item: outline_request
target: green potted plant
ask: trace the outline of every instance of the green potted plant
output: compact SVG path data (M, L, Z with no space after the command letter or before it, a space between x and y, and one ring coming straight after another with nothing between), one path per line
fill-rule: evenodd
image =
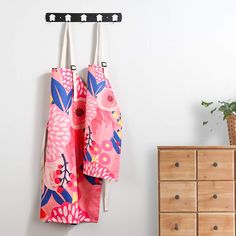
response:
M230 145L236 145L236 103L235 101L231 102L223 101L218 101L217 103L211 102L202 101L201 104L201 105L206 108L211 107L213 108L210 111L211 114L214 114L215 112L219 112L223 114L223 120L227 120L228 131L229 137ZM203 121L203 125L209 124L208 123L208 121Z

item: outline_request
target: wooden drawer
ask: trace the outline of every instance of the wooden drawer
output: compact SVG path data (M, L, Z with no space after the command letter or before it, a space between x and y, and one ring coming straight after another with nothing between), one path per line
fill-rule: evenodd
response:
M160 180L195 180L196 178L196 151L192 150L163 150L159 152L159 160Z
M195 236L197 235L196 224L196 214L190 213L164 213L160 214L160 236Z
M199 150L198 153L198 179L201 180L233 180L234 178L234 150Z
M233 213L213 213L215 214L209 213L200 213L198 217L199 217L198 226L199 227L198 234L200 236L235 236L235 217Z
M198 211L234 211L234 182L232 181L201 181L203 182L198 182Z
M196 183L194 182L161 182L160 185L160 211L163 212L169 212L173 211L175 212L196 211Z

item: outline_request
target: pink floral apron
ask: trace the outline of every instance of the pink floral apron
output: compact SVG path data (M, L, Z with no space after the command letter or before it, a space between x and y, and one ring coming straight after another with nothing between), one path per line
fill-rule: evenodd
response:
M100 24L97 24L97 44L95 56L97 60L98 65L90 65L88 69L88 81L86 87L82 79L77 76L76 69L72 56L73 52L70 23L66 23L61 58L61 63L60 68L52 68L49 118L47 123L42 162L42 189L40 213L40 219L44 222L53 222L69 224L77 224L81 222L97 222L99 217L100 197L103 183L107 187L109 182L118 178L120 158L121 136L122 125L121 116L117 103L109 82L104 73L104 69L100 63L101 39ZM66 58L68 43L70 47L70 68L66 68ZM105 188L105 210L108 210L107 191Z

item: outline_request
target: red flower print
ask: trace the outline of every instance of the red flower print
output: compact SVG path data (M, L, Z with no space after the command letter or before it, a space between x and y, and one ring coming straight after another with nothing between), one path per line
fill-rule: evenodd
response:
M46 213L41 207L40 212L40 219L44 219L46 217Z
M94 142L90 148L89 148L91 153L94 155L97 155L101 153L101 148L99 144L95 143Z
M104 90L97 96L98 104L98 105L101 109L109 111L113 111L117 110L117 104L113 91L110 89L106 89Z
M92 177L102 178L108 180L114 180L114 176L113 173L110 172L109 169L103 166L96 162L92 162L86 161L85 160L83 168L83 172L85 175L94 176Z
M109 164L111 160L110 161L110 156L106 153L102 153L100 154L98 159L100 163L104 165L108 165Z
M102 141L102 142L101 146L103 150L107 151L111 151L113 147L112 148L112 144L111 141L107 140L106 140Z
M72 108L72 116L73 124L73 128L78 129L83 129L85 124L86 107L86 102L84 99L73 103Z
M51 222L63 223L72 224L77 224L81 222L91 222L91 220L87 213L80 208L78 204L78 202L72 203L74 204L69 203L65 202L67 203L63 203L60 207L56 207L52 209L52 212L50 218L46 221Z

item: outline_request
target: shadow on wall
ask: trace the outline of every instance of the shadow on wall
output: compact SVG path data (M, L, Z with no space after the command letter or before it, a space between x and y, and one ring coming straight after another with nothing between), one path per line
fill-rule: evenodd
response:
M147 207L147 217L147 221L149 226L148 229L147 235L157 235L157 200L157 152L157 148L155 148L151 147L148 151L147 156L148 163L146 172L147 174L147 179L146 190L148 194L147 198L148 202L146 203Z
M193 108L194 119L196 124L194 131L194 135L193 136L195 139L193 143L196 145L227 145L229 144L228 140L228 136L227 125L226 121L223 121L222 118L221 114L217 113L211 115L209 110L208 110L201 106L199 101L199 104L196 104ZM202 125L203 121L208 121L208 125Z
M50 74L44 74L38 78L37 87L37 92L35 95L35 101L36 101L34 114L35 114L33 131L34 133L34 146L32 156L31 179L33 188L32 193L33 204L31 207L31 211L28 222L27 236L33 236L52 235L65 236L69 230L73 228L69 225L62 225L50 223L42 223L39 218L40 201L41 189L41 172L40 174L41 166L41 154L42 142L44 130L48 116L49 108L50 84Z

